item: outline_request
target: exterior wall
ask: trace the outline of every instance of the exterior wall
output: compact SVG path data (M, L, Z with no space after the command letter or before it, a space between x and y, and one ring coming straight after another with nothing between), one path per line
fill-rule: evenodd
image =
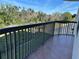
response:
M79 59L79 29L77 27L78 26L78 23L77 26L75 27L75 39L74 39L74 44L73 44L73 54L72 54L72 59ZM76 20L77 22L79 21L79 9L78 9L78 13L76 17ZM78 32L77 31L78 30ZM78 34L77 33L78 33Z

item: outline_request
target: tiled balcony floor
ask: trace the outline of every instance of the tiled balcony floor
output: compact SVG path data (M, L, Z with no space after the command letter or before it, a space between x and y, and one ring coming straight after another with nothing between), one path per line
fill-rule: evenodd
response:
M28 59L72 59L71 55L72 56L73 40L75 38L73 36L69 36L61 35L59 36L55 35L55 36L49 39L44 45L45 46L40 47L39 49L28 57Z

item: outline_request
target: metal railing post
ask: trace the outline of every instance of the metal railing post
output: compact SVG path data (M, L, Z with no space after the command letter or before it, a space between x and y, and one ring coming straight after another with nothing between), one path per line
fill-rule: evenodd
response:
M0 53L0 59L2 59L1 54L1 50Z
M54 36L55 26L55 21L53 24L53 27L52 32L53 30L52 35L53 36Z
M71 28L73 27L69 27L72 26L69 24L73 23L74 24L77 22L68 21L70 22L66 21L67 22L61 21L55 21L51 22L41 23L36 24L26 25L16 27L12 27L8 28L0 29L0 35L5 34L3 37L5 38L4 41L3 40L1 44L1 40L0 42L0 46L2 44L2 50L4 48L5 52L5 57L4 57L1 49L0 52L0 59L4 59L2 58L9 59L22 59L28 56L33 52L37 50L37 48L44 44L46 41L47 40L51 37L52 37L56 34L57 34L61 35L61 28L62 30L64 27L65 30L62 34L63 34L67 30L68 33L66 34L69 34L71 34ZM66 26L62 26L64 23L64 25L67 24L68 22L67 28L66 27ZM73 30L74 32L73 28L72 31L72 35L73 33L74 34ZM59 24L58 25L58 26L55 25Z

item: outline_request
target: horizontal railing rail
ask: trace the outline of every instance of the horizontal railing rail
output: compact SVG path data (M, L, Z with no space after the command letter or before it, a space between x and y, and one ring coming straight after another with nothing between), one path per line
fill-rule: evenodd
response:
M0 29L0 59L23 59L28 56L33 52L35 51L42 45L51 37L55 35L55 34L59 35L63 34L62 35L66 34L64 35L74 35L74 27L75 27L77 22L75 21L50 21L52 22L41 23L35 24L25 25L12 27Z
M53 21L44 23L32 24L19 26L11 27L0 29L0 34L3 34L9 32L18 30L26 28L29 28L37 26L45 25L53 23L78 23L75 21Z

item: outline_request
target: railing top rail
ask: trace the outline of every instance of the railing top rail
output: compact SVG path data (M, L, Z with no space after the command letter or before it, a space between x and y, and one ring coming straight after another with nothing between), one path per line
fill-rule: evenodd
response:
M19 26L11 27L0 29L0 34L5 34L3 33L11 32L23 29L34 27L39 26L50 24L55 23L78 23L75 21L53 21L49 22L42 23L32 24Z
M55 21L53 22L60 23L78 23L75 21Z

